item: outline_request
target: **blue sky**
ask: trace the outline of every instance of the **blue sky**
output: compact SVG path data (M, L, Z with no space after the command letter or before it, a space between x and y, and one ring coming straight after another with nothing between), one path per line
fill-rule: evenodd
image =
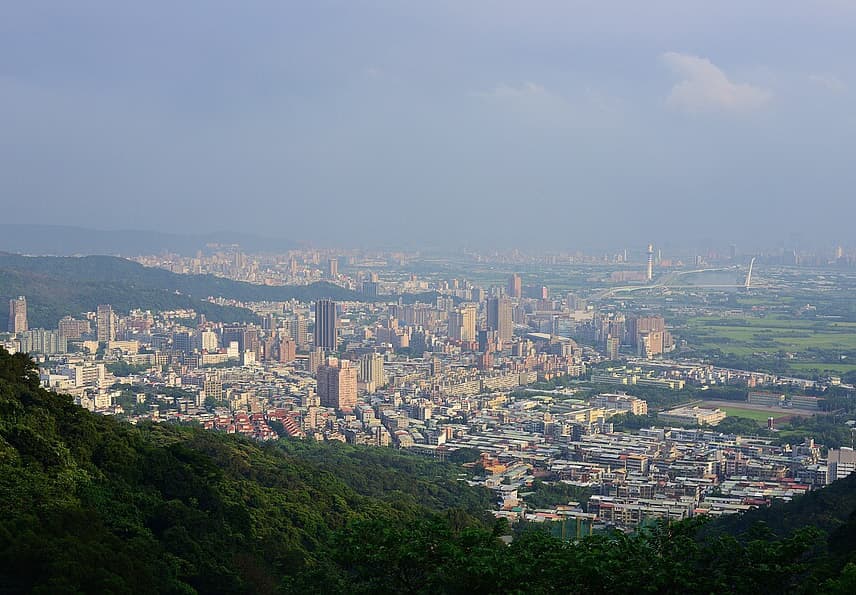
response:
M146 228L177 232L238 229L326 245L424 245L574 248L633 246L653 241L659 245L852 245L856 178L856 1L793 1L405 2L41 2L5 2L0 27L0 192L5 222L39 222L107 228Z

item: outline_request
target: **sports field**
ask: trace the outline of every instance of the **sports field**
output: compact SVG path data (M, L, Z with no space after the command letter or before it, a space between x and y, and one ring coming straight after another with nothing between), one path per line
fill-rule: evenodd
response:
M776 419L784 417L808 417L818 412L797 409L777 407L769 407L761 405L755 405L740 401L730 401L704 400L702 404L706 407L716 407L722 409L728 416L748 418L760 422L766 422L770 416Z
M723 409L729 417L738 417L747 418L761 422L766 422L769 417L781 417L783 414L779 412L771 411L765 411L749 409L745 409L736 407L723 407Z

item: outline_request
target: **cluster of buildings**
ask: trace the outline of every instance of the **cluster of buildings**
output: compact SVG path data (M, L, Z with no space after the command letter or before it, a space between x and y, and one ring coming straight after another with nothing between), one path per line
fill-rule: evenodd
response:
M622 348L639 357L649 359L673 351L675 347L675 341L666 325L665 319L658 315L627 315L622 312L612 311L610 312L600 312L594 315L590 325L582 326L577 332L585 335L604 349L610 360L619 359Z
M796 394L787 394L756 390L748 392L747 399L747 403L775 408L790 408L811 411L815 411L819 410L823 399L818 397Z
M630 527L658 518L680 519L699 514L728 514L823 485L854 467L856 460L848 449L833 451L825 458L810 440L795 446L777 446L768 440L677 428L646 428L634 434L616 433L610 419L619 413L648 414L647 402L620 392L605 392L584 400L576 398L573 379L587 376L600 391L640 385L672 392L691 384L764 384L766 375L717 368L704 364L653 359L674 350L676 344L662 316L598 310L572 293L553 298L544 286L524 284L520 275L511 275L504 286L485 289L465 280L405 278L381 280L371 269L406 262L407 255L387 255L383 261L309 250L284 257L248 257L233 247L223 247L206 256L143 258L139 261L179 272L210 273L256 283L279 284L327 280L371 296L436 290L430 302L338 302L330 300L242 303L257 315L255 324L213 322L191 310L117 313L108 303L78 317L64 317L53 330L28 328L26 297L10 300L8 349L33 353L42 359L41 381L91 410L140 420L196 422L209 429L269 440L280 436L402 448L442 459L464 449L480 453L478 483L496 491L498 514L512 518L575 519L586 523ZM526 491L537 477L570 484L592 493L585 510L570 503L545 512L526 507ZM658 413L663 424L715 426L726 416L722 410L693 406ZM818 408L817 399L751 391L749 402L805 409ZM528 389L540 381L561 385L550 390ZM649 249L645 280L652 280L653 255Z
M810 439L798 445L776 446L771 440L720 433L714 430L672 428L668 426L644 429L632 434L607 431L553 436L516 432L511 440L501 440L484 447L493 464L487 468L490 474L484 483L496 491L499 504L498 516L535 521L581 519L593 526L633 527L659 519L678 520L699 515L726 515L769 504L774 499L788 500L845 476L853 470L855 461L852 449L830 449L827 457L821 457L821 448ZM590 491L585 510L575 502L563 503L548 509L532 509L524 502L535 478L546 478Z

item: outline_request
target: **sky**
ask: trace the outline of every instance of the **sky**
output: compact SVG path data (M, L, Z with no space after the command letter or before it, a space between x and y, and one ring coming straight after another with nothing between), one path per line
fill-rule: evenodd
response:
M62 224L104 229L149 229L181 233L238 230L330 247L425 246L562 249L617 248L653 243L664 246L853 246L856 191L856 0L481 1L477 0L387 1L124 2L5 0L0 21L0 203L3 222Z

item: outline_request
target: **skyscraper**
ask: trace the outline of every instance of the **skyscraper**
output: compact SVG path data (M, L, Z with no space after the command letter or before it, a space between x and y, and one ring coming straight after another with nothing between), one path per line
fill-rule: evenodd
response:
M448 333L450 338L455 341L463 342L464 343L477 341L476 328L476 317L477 313L475 304L463 304L457 309L449 313L448 324Z
M116 318L111 305L106 305L102 304L97 306L96 317L96 326L97 340L100 342L108 342L116 340Z
M9 300L9 311L8 328L9 332L17 334L28 330L27 311L27 305L25 296L21 296Z
M512 303L505 297L489 298L487 304L487 326L489 330L496 331L500 340L505 343L511 340L513 336Z
M328 299L320 299L316 301L315 310L315 323L314 336L315 346L321 348L326 351L335 351L337 348L337 342L338 322L336 310L336 302Z
M509 297L516 298L522 298L522 280L520 276L516 273L511 275L508 281L507 293Z
M338 261L335 257L328 260L328 277L331 279L336 279L338 275Z

